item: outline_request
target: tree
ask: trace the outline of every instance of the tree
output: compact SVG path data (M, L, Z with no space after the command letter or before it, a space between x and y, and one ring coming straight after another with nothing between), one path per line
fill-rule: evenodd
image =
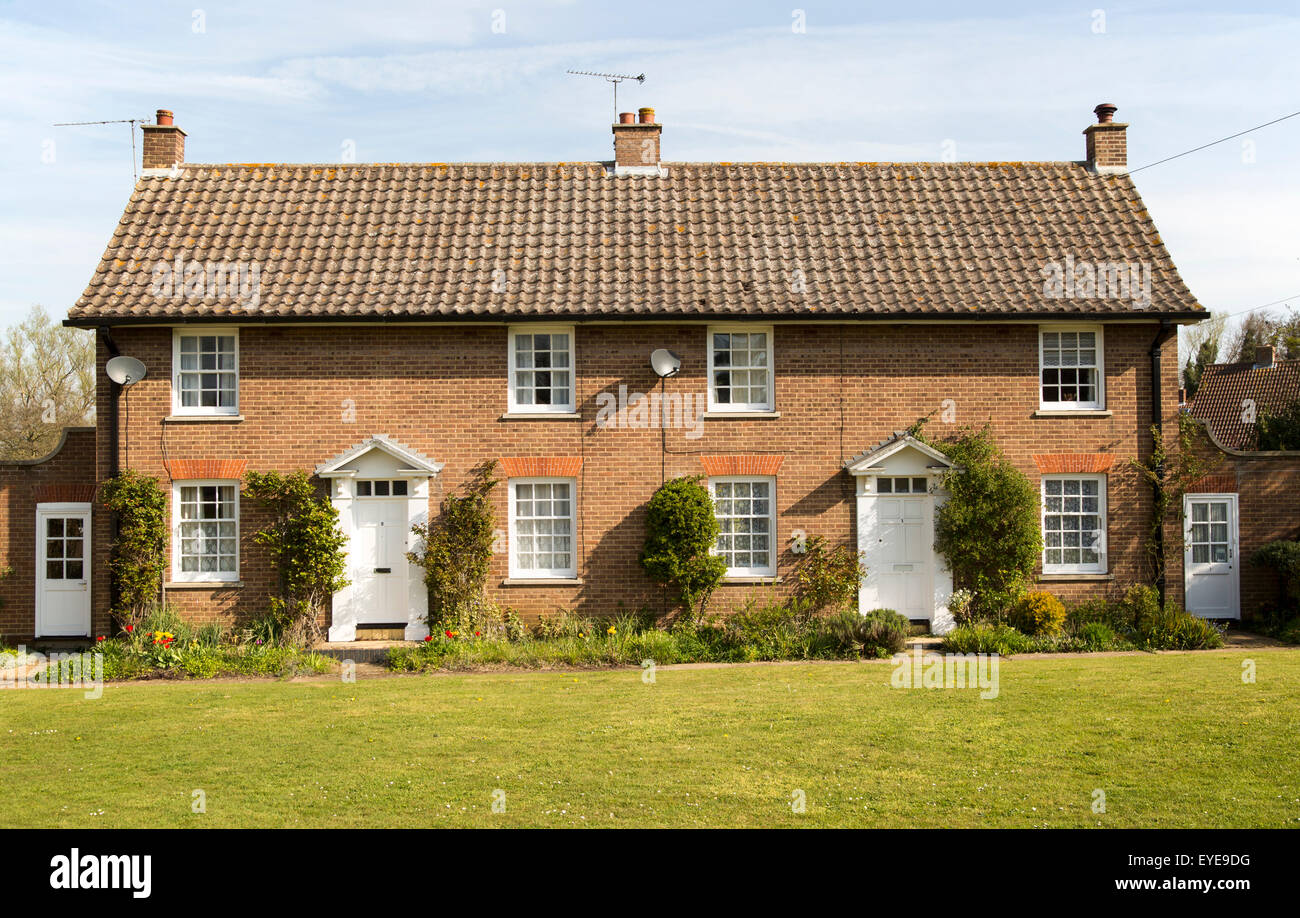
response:
M1300 358L1300 313L1293 312L1279 315L1266 311L1249 313L1244 316L1227 350L1228 362L1251 362L1256 360L1256 351L1263 346L1274 346L1276 359L1284 360Z
M1226 319L1224 314L1211 314L1210 318L1196 325L1186 326L1181 343L1181 349L1185 357L1182 372L1183 385L1186 391L1188 401L1194 397L1205 369L1217 360L1221 345Z
M652 496L648 508L645 545L640 557L641 564L652 579L667 586L687 616L703 611L712 593L725 575L726 561L712 552L720 531L712 498L697 476L670 479Z
M85 330L66 328L54 322L42 307L36 305L24 321L9 328L0 344L0 459L15 460L41 458L58 446L64 427L93 424L95 400L95 354L93 334Z
M1300 450L1300 399L1278 410L1261 409L1256 420L1257 450Z

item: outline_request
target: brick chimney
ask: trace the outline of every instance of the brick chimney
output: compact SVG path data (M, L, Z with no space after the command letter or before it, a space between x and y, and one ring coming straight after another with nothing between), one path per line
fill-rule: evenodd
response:
M1127 123L1117 123L1112 120L1118 107L1110 103L1102 103L1095 107L1094 112L1097 116L1097 123L1085 128L1087 166L1091 171L1102 174L1113 173L1122 173L1127 171L1126 136Z
M169 170L184 162L185 132L174 124L174 117L172 111L159 109L156 113L156 124L141 124L143 135L143 170L157 169Z
M1270 368L1274 366L1275 360L1275 348L1271 345L1258 345L1255 350L1255 357L1254 368Z
M613 125L615 153L614 174L662 174L660 163L660 139L662 125L655 122L655 112L653 108L644 107L635 115L629 112L619 114L619 122Z

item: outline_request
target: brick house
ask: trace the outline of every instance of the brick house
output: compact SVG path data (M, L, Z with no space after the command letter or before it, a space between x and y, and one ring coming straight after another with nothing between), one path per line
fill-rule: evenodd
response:
M757 591L784 591L801 534L861 546L869 569L860 602L942 625L952 579L931 545L943 454L898 433L927 415L931 433L989 421L1008 456L1042 488L1046 542L1038 582L1067 600L1108 593L1149 575L1144 547L1154 500L1129 462L1151 453L1150 426L1177 418L1176 326L1205 315L1179 276L1126 169L1125 127L1098 105L1082 161L983 163L661 163L654 111L620 117L611 163L187 164L184 133L164 110L145 130L144 169L100 264L67 323L96 330L99 384L93 459L49 459L74 468L79 502L10 493L9 563L27 572L5 584L0 629L7 636L107 632L109 517L85 495L124 465L159 478L169 490L173 532L166 598L199 622L262 611L275 576L248 537L260 520L239 498L244 471L313 469L337 506L349 541L351 585L334 598L329 634L343 641L372 626L400 624L411 639L426 634L424 585L404 557L409 533L486 460L500 460L496 502L501 538L489 586L493 598L530 616L566 607L592 614L664 603L638 564L646 502L666 477L704 475L717 502L729 572L712 608L729 610ZM148 375L124 389L105 376L105 362L121 354L143 361ZM1182 599L1181 560L1172 551L1167 591ZM34 560L31 524L45 532Z
M1276 609L1280 596L1276 572L1250 564L1252 552L1272 541L1300 539L1300 451L1259 450L1255 420L1262 411L1279 412L1300 399L1300 360L1276 361L1273 347L1259 347L1253 361L1208 366L1186 411L1205 428L1205 436L1199 449L1210 465L1205 475L1184 498L1184 572L1187 609L1207 617L1238 618Z

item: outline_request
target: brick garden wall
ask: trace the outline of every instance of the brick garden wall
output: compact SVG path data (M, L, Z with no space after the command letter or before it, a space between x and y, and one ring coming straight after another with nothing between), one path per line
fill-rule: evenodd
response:
M33 639L35 630L36 548L35 516L37 503L49 502L87 502L92 500L95 487L95 428L68 428L60 447L49 456L37 461L0 463L0 568L9 567L13 572L0 582L0 637L10 642ZM92 506L92 524L105 514Z
M378 433L387 435L446 465L431 485L431 510L484 459L507 457L579 457L577 549L580 585L507 586L507 555L498 556L489 582L492 596L529 616L566 607L597 615L645 605L661 609L663 599L638 566L646 504L661 480L660 430L597 428L597 394L656 391L660 382L647 364L650 350L666 346L682 357L681 374L665 382L668 393L705 393L706 335L704 324L580 325L575 333L579 419L505 420L507 332L504 326L251 326L240 329L240 421L170 421L171 329L121 327L112 332L121 352L144 360L150 376L130 389L130 465L167 482L164 460L246 460L251 471L309 469ZM842 461L932 412L929 433L991 421L998 439L1018 467L1037 482L1036 454L1106 453L1115 456L1109 480L1110 571L1114 578L1044 584L1065 599L1112 592L1147 575L1144 548L1151 497L1127 461L1149 452L1150 347L1157 324L1109 325L1104 334L1108 417L1037 418L1037 326L1027 324L777 325L774 333L777 419L708 419L698 440L680 428L667 431L666 476L702 474L702 455L768 455L784 457L777 480L779 573L787 574L793 562L787 539L794 528L844 543L854 539L853 483ZM241 586L173 589L167 597L199 621L234 618L263 610L274 575L248 537L260 523L247 502L241 509ZM1164 348L1164 417L1176 418L1176 343L1171 339ZM718 590L715 609L732 608L766 587L727 585ZM107 628L108 583L97 564L95 628ZM1181 600L1181 555L1173 551L1170 595ZM113 446L103 437L98 456L99 473L106 476ZM109 388L100 372L99 417L109 417ZM946 398L954 400L955 425L944 424L937 414ZM499 526L505 530L505 488L498 488ZM97 530L96 554L106 551L106 533Z
M1257 453L1230 453L1215 446L1209 438L1201 436L1198 452L1208 460L1206 476L1191 489L1195 493L1233 493L1238 494L1241 613L1244 618L1251 618L1275 608L1281 597L1278 577L1272 570L1252 565L1249 560L1254 551L1271 541L1300 539L1300 453L1261 452Z

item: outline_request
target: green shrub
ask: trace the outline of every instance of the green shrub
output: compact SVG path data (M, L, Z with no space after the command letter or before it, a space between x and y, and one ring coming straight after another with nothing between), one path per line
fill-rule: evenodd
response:
M861 553L854 547L847 545L828 546L825 538L818 536L808 540L789 577L794 585L794 594L810 606L814 612L837 611L857 600L863 574Z
M954 622L959 625L970 624L976 620L976 608L974 592L967 589L958 589L953 591L949 599L948 608Z
M1007 656L1030 651L1034 645L1030 638L1008 625L1001 623L991 624L979 623L974 625L958 626L949 631L944 637L941 647L945 653L975 653L996 654Z
M1083 649L1093 652L1114 649L1117 643L1117 636L1110 626L1101 621L1087 621L1076 631L1075 636Z
M1284 642L1292 644L1300 644L1300 616L1292 619L1281 627L1278 633L1278 638Z
M476 467L462 495L448 495L442 502L439 516L427 525L415 525L411 531L418 537L418 547L407 555L410 561L422 567L429 594L428 623L431 633L438 634L448 630L466 632L481 630L494 610L485 608L484 592L491 565L493 544L495 540L495 518L490 494L499 481L494 477L495 461Z
M1278 574L1282 589L1283 608L1293 612L1300 608L1300 541L1279 540L1266 544L1251 554L1250 563L1255 566L1270 568ZM1280 625L1275 616L1271 624Z
M712 553L720 530L711 496L697 476L670 479L655 492L648 505L645 544L639 560L651 579L665 585L686 615L702 614L712 593L725 575L726 564L724 559Z
M909 623L905 617L895 611L886 609L875 609L862 614L853 609L848 609L826 620L826 629L839 652L871 657L887 657L903 651L905 647Z
M319 623L332 595L346 585L346 539L340 528L338 511L328 497L318 491L304 471L287 474L248 472L244 493L272 517L269 524L252 535L252 541L265 549L278 575L278 594L270 602L269 613L279 619L278 631L281 639L300 646L313 643L320 638Z
M1139 621L1130 638L1139 648L1150 650L1189 650L1218 648L1223 646L1222 632L1210 622L1190 614L1175 606L1170 605Z
M1032 591L1025 594L1013 608L1010 623L1025 634L1035 636L1053 636L1060 633L1066 617L1066 611L1061 601L1047 591Z
M168 537L167 500L156 479L128 469L99 485L100 500L117 518L117 532L113 540L108 564L116 597L113 613L122 625L140 626L145 614L159 601L166 563L166 549Z
M1016 591L1032 575L1042 549L1039 519L1037 488L999 451L988 426L978 430L968 429L938 445L955 464L942 478L948 497L935 513L935 547L947 560L957 585L975 591L977 605L1009 591Z

